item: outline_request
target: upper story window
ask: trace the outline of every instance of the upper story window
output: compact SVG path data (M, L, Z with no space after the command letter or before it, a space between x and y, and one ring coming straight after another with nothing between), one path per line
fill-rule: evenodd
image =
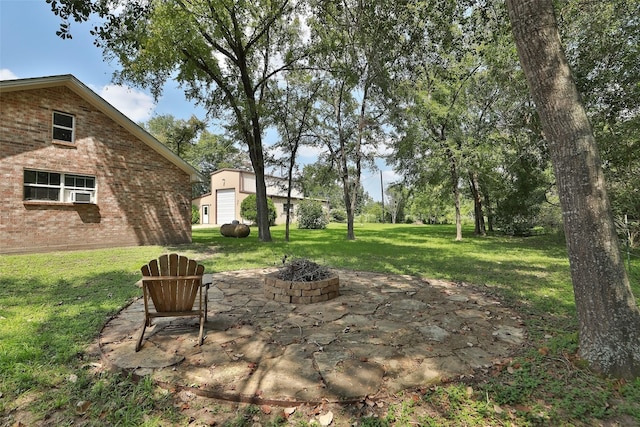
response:
M96 180L94 176L90 176L52 172L29 170L24 170L24 200L31 201L51 201L73 203L96 203Z
M53 139L58 141L62 141L72 143L74 142L75 134L75 129L74 125L75 123L74 116L67 114L59 112L53 112Z

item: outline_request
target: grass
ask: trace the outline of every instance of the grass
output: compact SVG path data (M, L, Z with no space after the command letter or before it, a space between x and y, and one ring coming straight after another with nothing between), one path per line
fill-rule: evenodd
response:
M576 359L577 343L574 302L564 241L550 234L519 238L501 236L475 237L466 228L464 241L455 242L453 227L379 224L356 224L356 241L346 241L346 226L332 223L327 230L291 230L291 242L284 242L284 227L272 227L273 243L259 243L254 233L246 239L223 238L216 228L194 228L192 244L170 247L139 247L70 252L0 256L0 426L13 425L19 417L25 425L188 425L194 416L172 394L145 380L137 382L125 374L107 371L99 364L93 344L104 323L141 293L134 283L140 278L139 266L164 252L175 251L200 259L209 271L234 270L280 265L284 256L310 258L329 267L446 279L484 286L521 312L531 336L528 344L513 359L471 376L396 397L385 406L337 413L333 425L385 426L530 425L599 425L606 421L623 425L640 425L640 380L628 383L595 377ZM275 412L269 416L257 407L205 403L201 405L220 425L233 426L252 425L258 418L263 425L315 425L311 418L299 411L288 420ZM634 256L630 274L635 295L640 295L640 264Z

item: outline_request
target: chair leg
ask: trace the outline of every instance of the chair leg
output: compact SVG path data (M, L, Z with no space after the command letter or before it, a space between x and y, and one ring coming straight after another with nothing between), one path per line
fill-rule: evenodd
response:
M143 326L141 331L136 345L135 350L137 352L141 349L145 331L148 323L150 322L150 319L145 318L144 323L143 321Z
M205 293L204 310L204 321L206 322L208 319L208 301L207 296Z
M208 292L210 284L206 283L208 284L203 285L204 289L203 291L204 295L204 320L205 322L208 321Z
M205 316L201 314L199 319L200 321L200 326L198 344L201 346L203 344L204 336L204 328Z

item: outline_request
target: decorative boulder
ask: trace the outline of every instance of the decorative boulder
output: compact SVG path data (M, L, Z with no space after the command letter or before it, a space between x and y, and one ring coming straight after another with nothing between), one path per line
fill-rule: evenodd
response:
M220 228L220 232L223 236L227 237L231 237L242 238L249 236L250 232L249 226L245 224L241 224L237 223L238 224L223 224Z

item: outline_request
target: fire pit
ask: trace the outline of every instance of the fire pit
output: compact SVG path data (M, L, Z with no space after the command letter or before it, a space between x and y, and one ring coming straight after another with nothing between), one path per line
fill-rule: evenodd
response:
M267 298L275 301L296 304L308 304L331 300L339 295L339 278L337 274L333 273L327 268L305 259L293 259L278 271L265 275L264 293Z

